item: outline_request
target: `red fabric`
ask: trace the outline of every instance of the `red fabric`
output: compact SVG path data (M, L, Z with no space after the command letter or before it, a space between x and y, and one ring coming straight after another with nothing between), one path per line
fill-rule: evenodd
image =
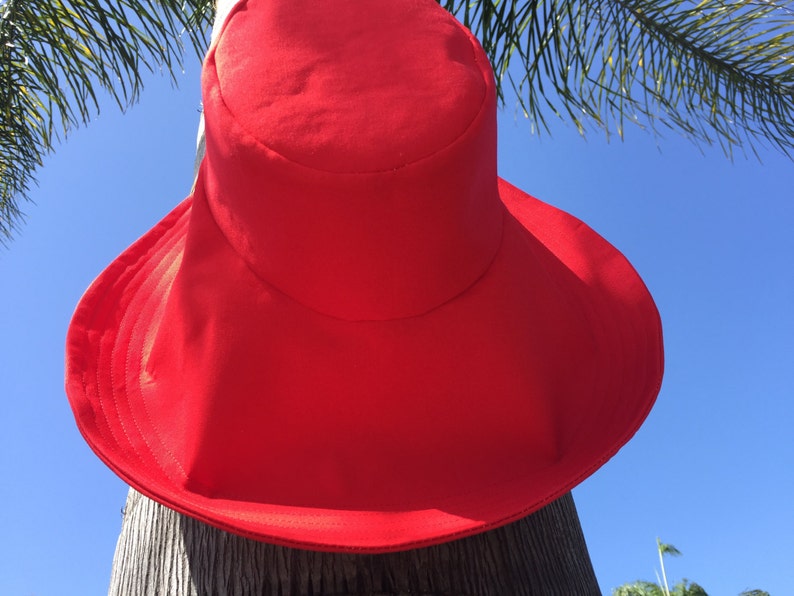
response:
M203 89L207 147L207 193L213 215L233 247L261 277L312 309L348 320L388 319L422 314L464 290L484 272L498 248L501 231L501 210L496 187L496 136L494 79L487 61L476 41L444 11L429 10L426 2L344 2L318 8L314 1L262 3L254 9L242 7L229 19L233 35L223 34L205 62ZM322 26L306 26L312 17Z
M633 268L616 249L581 222L498 179L495 170L495 97L492 74L475 39L432 0L381 2L248 1L236 7L205 63L203 86L208 148L195 193L109 266L86 293L75 314L67 339L67 389L80 430L100 457L133 487L174 509L238 534L286 545L325 550L383 552L431 544L478 532L523 517L564 493L609 459L639 427L658 393L662 372L661 328L653 301Z

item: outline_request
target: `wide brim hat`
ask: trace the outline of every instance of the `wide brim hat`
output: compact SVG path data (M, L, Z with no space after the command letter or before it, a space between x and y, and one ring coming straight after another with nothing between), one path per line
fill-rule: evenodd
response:
M158 502L226 531L280 545L330 551L384 552L430 545L480 532L526 516L564 494L606 462L640 428L660 388L663 358L660 319L644 283L621 253L584 223L499 179L496 172L496 97L493 74L478 40L432 0L363 1L243 0L233 9L205 61L202 80L207 149L193 193L105 269L81 298L67 335L66 387L79 429L95 453L128 484Z

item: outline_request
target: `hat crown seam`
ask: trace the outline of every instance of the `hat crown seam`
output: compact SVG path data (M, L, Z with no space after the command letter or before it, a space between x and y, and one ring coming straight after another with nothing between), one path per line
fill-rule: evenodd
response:
M425 310L407 315L382 318L353 318L338 316L312 306L289 293L277 284L258 273L245 256L240 253L229 239L219 224L213 211L211 201L207 200L206 192L201 179L196 185L196 194L202 194L210 217L219 234L225 243L259 282L268 286L295 303L318 315L334 320L356 323L383 322L408 320L425 316L457 299L479 283L481 279L485 277L499 254L504 240L504 221L508 214L507 209L500 204L501 215L500 222L499 240L495 244L494 251L483 270L468 284L459 291Z

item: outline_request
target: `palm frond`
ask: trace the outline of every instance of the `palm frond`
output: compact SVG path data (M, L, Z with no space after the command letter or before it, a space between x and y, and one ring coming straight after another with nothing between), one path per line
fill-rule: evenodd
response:
M573 122L581 132L592 126L622 135L627 121L658 132L671 128L699 142L720 143L730 156L735 147L754 147L766 141L792 156L794 138L794 0L446 0L440 1L480 37L498 76L500 95L505 80L515 89L526 114L536 128L548 130L548 118L556 116ZM27 197L36 169L57 140L98 113L102 88L124 109L137 99L143 71L161 68L173 73L181 64L184 37L202 55L213 10L213 0L0 0L0 243L11 234L20 217L18 199Z
M698 584L694 582L691 582L687 579L683 579L682 581L677 583L671 592L672 596L709 596L705 590Z
M697 142L719 143L730 156L736 147L754 148L767 141L791 157L794 141L794 0L445 0L441 3L465 22L479 36L494 65L497 78L509 81L516 90L525 114L536 128L549 131L549 115L572 121L582 133L593 126L622 135L627 121L660 133L666 129L677 130Z
M135 102L140 92L143 71L162 68L173 74L181 65L184 38L199 55L203 53L212 12L212 0L49 0L43 3L24 0L7 0L0 5L0 244L9 237L21 217L18 200L27 197L37 168L58 139L64 137L75 127L88 122L100 109L100 89L104 89L123 110Z
M612 590L612 596L663 596L663 592L660 586L654 583L645 581L638 580L633 583L620 586Z
M660 555L681 556L682 554L675 546L671 544L663 543L657 538L658 552L659 550Z

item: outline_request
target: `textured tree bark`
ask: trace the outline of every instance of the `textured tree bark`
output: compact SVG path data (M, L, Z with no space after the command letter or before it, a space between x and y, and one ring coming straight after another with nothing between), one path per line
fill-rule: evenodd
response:
M501 528L445 544L403 552L377 555L321 553L275 546L247 539L219 530L157 504L131 489L127 501L122 529L114 560L109 594L113 596L276 595L334 596L339 595L560 596L591 596L600 594L570 493L532 515Z

